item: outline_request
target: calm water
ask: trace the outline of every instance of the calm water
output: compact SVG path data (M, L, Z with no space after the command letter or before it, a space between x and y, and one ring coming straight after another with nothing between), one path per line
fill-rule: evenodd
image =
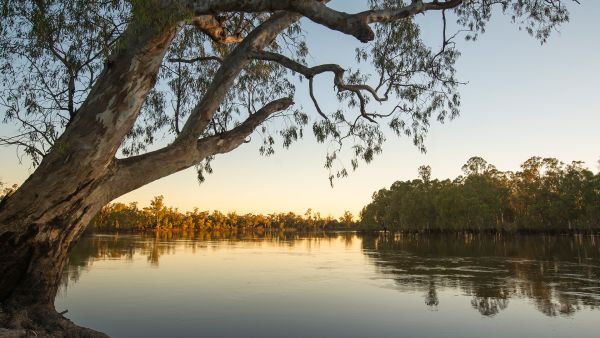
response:
M279 236L220 239L204 235L162 234L158 236L125 235L97 235L82 239L72 254L56 304L57 310L69 309L67 316L78 324L100 330L114 337L597 337L600 330L600 237L515 237L504 239L489 237L359 237L353 234L325 234L318 236Z

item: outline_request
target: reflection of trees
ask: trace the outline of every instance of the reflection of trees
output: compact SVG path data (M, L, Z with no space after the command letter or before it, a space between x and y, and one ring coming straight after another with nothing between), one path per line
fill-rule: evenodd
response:
M260 247L267 241L270 245L293 246L296 240L304 240L308 247L318 247L322 241L330 241L342 236L346 245L351 246L355 235L351 233L313 232L308 233L296 231L289 232L283 231L264 232L244 231L199 232L193 231L161 231L143 233L135 235L98 235L83 237L71 252L67 269L65 269L61 283L61 289L65 291L70 281L77 282L83 272L88 270L95 261L113 259L132 260L135 255L146 256L149 263L153 266L158 266L161 256L175 253L176 248L181 248L194 252L199 249L215 248L224 244L234 244L240 241Z
M530 299L539 311L549 316L570 315L585 307L594 309L600 306L600 246L595 237L521 236L508 237L494 236L404 236L382 235L378 237L363 237L363 249L382 273L392 274L398 288L423 291L425 298L425 304L435 308L440 303L436 291L443 288L456 288L471 296L471 306L485 316L493 316L507 307L510 298L517 297Z
M429 287L425 295L425 304L430 307L434 309L437 309L438 304L439 306L439 301L436 288L435 283L432 279L429 284Z
M415 236L395 237L389 234L378 237L362 237L363 250L380 272L393 276L398 289L422 292L427 306L434 310L440 305L439 291L448 288L457 289L471 297L471 306L484 316L492 316L507 308L512 297L529 299L539 311L549 316L571 315L583 308L598 308L600 304L600 244L595 237L519 236L512 237L488 236ZM158 265L161 257L182 249L194 252L238 243L241 239L246 246L253 245L257 247L278 245L284 247L298 245L299 239L307 249L319 247L323 243L340 238L350 247L355 236L351 233L330 233L268 232L258 234L254 232L214 233L176 231L149 233L138 235L84 237L73 250L63 280L62 289L67 288L69 281L77 281L81 273L87 270L95 261L109 259L133 260L134 256L145 256L150 264Z
M472 300L471 299L471 304L473 308L478 310L482 315L487 316L493 316L500 312L500 310L504 310L508 305L508 299L488 297L482 297L474 296Z

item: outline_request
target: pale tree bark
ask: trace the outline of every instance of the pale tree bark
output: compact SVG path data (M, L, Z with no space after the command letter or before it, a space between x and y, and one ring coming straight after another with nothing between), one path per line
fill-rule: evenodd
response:
M14 277L0 279L0 299L4 299L11 288L7 285L18 275L8 272L6 262L13 261L13 256L27 257L14 252L25 240L37 243L35 247L55 248L52 243L62 238L67 241L82 230L80 225L90 220L91 215L99 209L98 204L107 203L109 197L102 185L107 176L115 172L114 155L124 136L132 125L148 91L152 88L166 49L176 32L176 27L169 27L160 32L147 32L146 36L140 36L133 24L124 37L129 48L120 50L100 78L75 118L55 145L55 149L42 162L35 172L2 206L0 213L0 244L1 256L0 275ZM38 281L45 279L31 270L24 273ZM21 266L32 268L35 264L29 263ZM30 298L40 299L32 292ZM68 228L77 224L77 229Z
M173 25L156 30L148 29L142 32L134 21L123 37L123 42L127 47L118 50L100 77L76 116L34 173L0 208L0 300L3 310L0 319L8 327L31 329L35 331L42 327L47 326L65 334L82 335L86 333L55 313L53 305L61 275L67 260L69 251L95 213L111 198L105 182L115 173L114 155L127 132L131 127L148 92L153 86L164 55L177 30L177 26Z

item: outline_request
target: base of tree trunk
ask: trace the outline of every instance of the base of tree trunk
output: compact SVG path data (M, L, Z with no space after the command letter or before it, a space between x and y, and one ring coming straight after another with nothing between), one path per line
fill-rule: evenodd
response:
M39 306L23 308L8 307L2 306L0 309L0 338L17 337L28 337L85 338L109 338L106 334L86 328L78 326L55 310L53 306Z

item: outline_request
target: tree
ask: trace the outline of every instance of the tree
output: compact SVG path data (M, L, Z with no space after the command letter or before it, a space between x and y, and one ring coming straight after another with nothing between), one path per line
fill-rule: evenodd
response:
M341 217L340 215L339 221L342 226L346 228L350 228L354 223L354 218L353 214L349 211L345 211L343 215Z
M302 136L309 119L305 112L290 109L295 88L294 74L306 79L318 119L311 127L318 141L336 145L353 140L351 165L355 169L361 159L367 163L380 151L384 137L379 122L386 122L395 133L409 135L420 149L432 117L441 121L457 116L460 102L454 65L458 55L453 39L458 35L448 33L448 17L457 22L457 30L467 29L470 40L483 31L493 12L504 12L537 39L545 41L552 29L569 19L563 1L505 0L458 0L434 1L368 0L369 10L350 14L329 8L327 0L247 0L117 0L113 1L49 0L21 1L2 0L0 22L0 101L6 120L18 132L0 138L0 144L15 146L32 160L37 169L0 207L0 298L3 324L38 329L79 330L54 312L53 302L68 252L94 215L109 201L155 180L196 164L200 180L209 171L211 158L239 147L259 126L265 141L260 152L271 155L277 134L285 147ZM368 85L368 76L360 71L351 72L336 64L306 65L307 48L302 30L303 17L328 29L352 36L364 44L357 50L357 61L376 76L375 85ZM313 83L320 74L332 74L338 100L348 105L348 111L328 112L321 108L313 91ZM420 37L420 28L413 16L431 11L441 16L443 31L440 49L431 48ZM333 166L341 148L332 146L325 165L332 170L331 178L347 175L346 169ZM170 144L153 151L151 147L158 132L171 132ZM393 101L391 111L376 111L372 102ZM281 131L266 127L275 116L284 121Z
M423 182L427 184L430 181L431 177L431 167L428 165L423 165L418 168L419 177Z
M474 156L469 159L461 168L466 176L475 175L479 175L486 174L492 171L494 171L497 169L492 165L487 163L487 161L480 157Z
M362 209L359 225L363 230L376 230L383 225L393 231L409 232L422 231L474 231L478 232L513 231L564 232L592 233L599 228L600 174L595 175L583 166L583 162L575 161L567 165L554 158L532 157L522 164L523 171L515 172L500 172L496 168L479 157L473 157L463 166L466 176L460 176L452 180L434 180L426 182L422 180L396 181L389 189L383 189L373 194L371 202ZM418 173L421 177L430 172L431 168L421 166Z

